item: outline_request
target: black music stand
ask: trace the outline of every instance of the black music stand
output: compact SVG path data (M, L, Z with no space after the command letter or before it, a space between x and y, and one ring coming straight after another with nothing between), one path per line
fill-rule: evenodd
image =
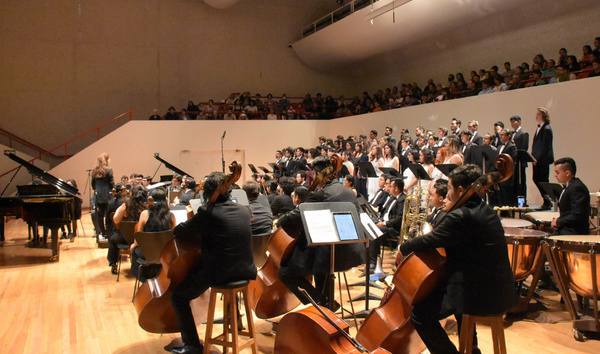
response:
M548 195L552 198L554 205L554 212L558 211L558 202L563 191L563 187L561 184L557 183L543 182L539 182L539 184L544 193Z
M281 165L273 163L268 163L269 167L270 165L273 171L273 175L275 178L283 176L284 170L285 172L285 168ZM276 176L278 177L275 177Z
M419 182L422 180L430 180L432 179L429 175L420 164L413 163L407 167L410 169L411 173L412 172Z
M525 171L528 163L538 162L533 155L526 150L519 149L517 152L516 166L517 170L517 196L522 196L525 198L524 202L524 206L528 205L527 204L526 191L526 180Z
M395 177L397 177L401 176L400 172L394 168L387 167L379 167L380 171L382 171L382 173L391 175Z
M458 167L456 164L439 164L434 166L446 176L448 176L454 169Z
M365 177L369 177L373 178L378 176L371 162L360 161L357 165L361 176Z
M329 307L333 308L335 293L334 294L335 274L335 244L367 242L368 240L364 234L358 213L354 204L349 202L323 202L321 203L306 203L300 204L299 208L307 241L308 247L315 246L327 245L331 246L329 278L328 284Z
M477 158L481 157L482 165L482 171L484 175L487 171L487 161L492 161L498 155L497 151L492 146L488 145L472 145L469 150L471 155L477 157Z
M269 171L266 167L262 166L258 166L258 168L265 172L265 174L271 173L271 171Z
M258 170L256 168L253 164L248 164L248 165L251 170L253 174L259 174Z

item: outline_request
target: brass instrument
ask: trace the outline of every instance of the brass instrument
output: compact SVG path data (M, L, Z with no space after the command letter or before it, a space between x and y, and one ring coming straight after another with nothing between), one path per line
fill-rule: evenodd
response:
M432 226L426 221L427 217L427 211L429 207L429 189L421 187L420 183L413 188L413 193L407 195L405 200L401 232L399 236L399 242L401 243L408 240L425 234L431 232Z

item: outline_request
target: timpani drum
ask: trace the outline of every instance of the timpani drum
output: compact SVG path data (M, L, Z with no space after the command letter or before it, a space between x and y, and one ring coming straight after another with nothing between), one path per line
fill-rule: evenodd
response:
M512 227L506 227L505 231L510 263L515 281L517 282L524 281L527 277L533 273L540 260L542 255L541 240L550 234L542 231Z
M564 235L550 237L546 240L548 245L544 247L547 257L551 258L551 267L555 277L559 280L559 288L573 320L574 335L577 340L584 340L580 331L587 331L600 332L600 324L597 305L600 294L598 287L600 280L600 236L590 235ZM584 298L592 299L591 303L593 308L593 318L586 318L579 315L571 297L569 289Z
M530 221L521 219L509 218L501 218L501 223L504 228L531 228L534 224Z
M544 211L542 212L531 212L524 215L523 218L532 222L539 230L549 232L553 231L551 224L552 220L559 217L561 213L557 212Z

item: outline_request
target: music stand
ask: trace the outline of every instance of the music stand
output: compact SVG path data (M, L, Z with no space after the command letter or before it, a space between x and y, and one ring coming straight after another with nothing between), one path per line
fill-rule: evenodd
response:
M551 197L554 203L554 212L558 211L558 201L563 191L563 187L561 184L557 183L543 182L539 182L539 184L543 192Z
M363 231L358 213L354 204L350 202L323 202L321 203L302 203L299 207L308 246L316 246L327 245L331 246L329 280L328 284L329 304L331 308L334 302L335 256L335 244L367 242Z
M256 168L253 164L248 164L248 165L251 170L253 174L259 174L258 170Z
M258 166L258 168L265 172L265 174L268 174L272 172L270 171L265 167L263 166Z
M397 177L401 176L399 172L399 171L394 168L387 167L389 168L383 167L379 167L380 171L382 171L382 173L391 175L395 177Z
M432 179L429 175L420 164L412 163L414 164L409 165L408 167L410 170L419 181L424 180L430 180Z
M489 145L474 145L470 147L470 154L480 158L481 155L482 161L482 172L485 173L490 171L486 171L487 167L486 162L494 159L497 155L497 150L495 150Z
M454 169L458 167L456 164L439 164L434 166L446 176L448 176Z
M376 172L371 162L361 161L357 163L361 176L366 177L372 177L370 178L378 177Z

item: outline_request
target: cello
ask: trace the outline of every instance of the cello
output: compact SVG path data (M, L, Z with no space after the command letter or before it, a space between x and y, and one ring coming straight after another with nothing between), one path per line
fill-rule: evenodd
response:
M171 290L183 281L192 267L199 261L201 250L190 240L172 238L161 251L161 259L162 269L156 278L148 279L137 292L134 299L134 306L138 315L138 322L141 328L152 333L175 333L180 331L176 316L171 303ZM225 176L225 181L215 192L211 197L209 203L214 203L220 195L226 193L231 185L237 181L241 175L241 165L235 161L229 166L231 174ZM197 326L206 321L206 311L211 292L207 291L205 293L190 302Z
M281 281L278 277L279 269L283 261L289 258L293 252L297 239L290 236L280 227L273 234L268 241L267 248L269 255L264 265L258 270L256 280L251 280L249 284L249 303L258 318L265 319L276 317L291 311L298 306L301 302ZM338 155L334 153L330 160L332 166L326 168L319 174L309 188L309 193L313 191L320 185L328 179L335 175L341 168L342 162Z
M370 351L383 348L393 353L413 353L420 352L424 349L424 345L415 330L410 318L413 305L419 302L431 292L443 275L445 258L437 251L411 253L401 261L394 275L393 280L394 287L388 298L378 307L371 311L359 329L355 339ZM312 321L297 321L301 327L297 327L283 318L280 324L275 344L275 353L306 353L305 347L313 344L300 340L295 340L289 345L279 341L281 335L281 340L288 338L293 341L293 335L286 332L302 331L310 333L316 331L323 332L322 327L323 316L307 309L300 311L304 317L312 318ZM449 212L459 207L472 197L475 193L482 196L489 187L506 180L511 176L514 170L514 164L511 157L505 154L496 156L494 163L498 171L487 173L475 181L460 197ZM323 341L325 348L319 348L316 352L344 353L345 351L336 349L346 347L352 343L339 346L338 342L347 340L338 336L330 335L330 342Z

